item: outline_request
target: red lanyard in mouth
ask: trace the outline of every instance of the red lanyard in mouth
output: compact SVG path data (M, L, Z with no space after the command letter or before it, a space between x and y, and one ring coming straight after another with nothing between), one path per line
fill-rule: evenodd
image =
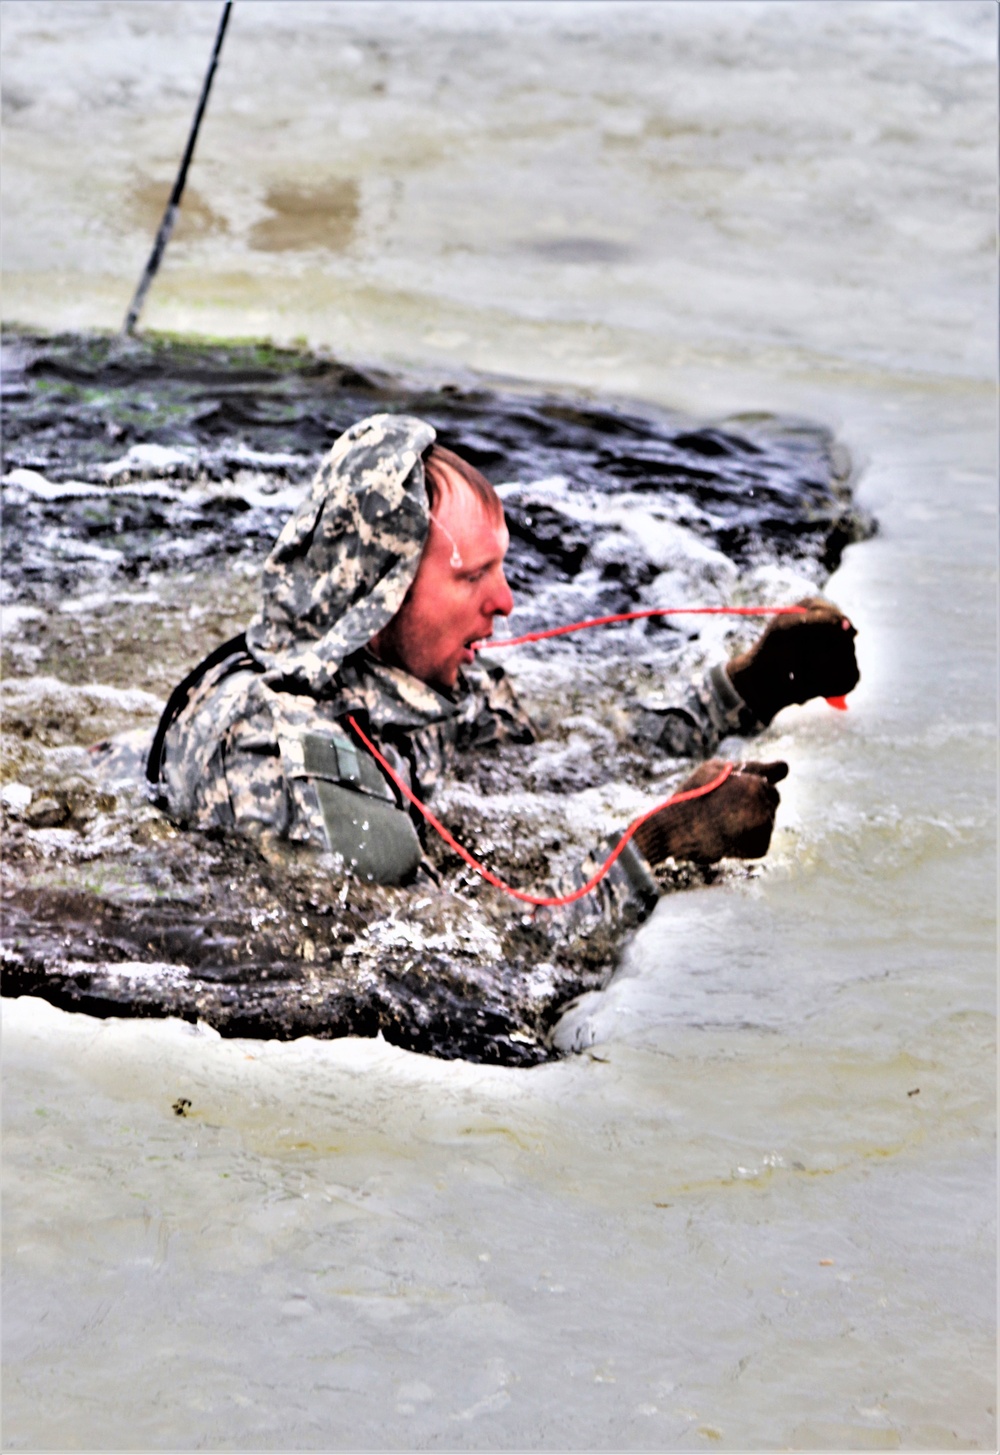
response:
M584 629L664 616L688 615L778 616L783 615L806 614L806 608L801 606L785 606L771 607L755 606L710 606L675 608L653 608L583 620L565 625L528 633L512 638L489 638L472 644L472 651L485 649L494 650L532 643L573 633ZM830 706L841 712L849 708L845 696L830 696L825 699Z
M584 629L655 617L677 615L712 615L767 616L806 614L806 608L799 606L766 607L762 606L702 606L678 608L652 608L589 619L504 639L489 638L474 644L473 650L487 648L491 650L530 643L573 633Z

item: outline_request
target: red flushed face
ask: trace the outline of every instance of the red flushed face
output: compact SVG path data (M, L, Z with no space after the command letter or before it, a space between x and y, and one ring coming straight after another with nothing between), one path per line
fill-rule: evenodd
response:
M397 615L372 641L372 648L382 661L401 666L422 681L445 688L454 688L461 666L475 659L471 644L492 634L495 616L508 616L514 602L502 568L510 537L501 515L498 519L456 473L448 471L448 488L443 491L431 516L431 527L414 581Z

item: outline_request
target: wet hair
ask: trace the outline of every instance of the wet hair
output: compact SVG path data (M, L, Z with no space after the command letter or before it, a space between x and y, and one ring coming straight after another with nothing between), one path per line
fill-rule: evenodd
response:
M472 490L490 516L498 520L503 520L503 508L502 503L493 486L476 468L449 449L434 442L423 456L426 488L430 510L434 512L444 492L450 488L450 482L443 468L449 469L461 478Z

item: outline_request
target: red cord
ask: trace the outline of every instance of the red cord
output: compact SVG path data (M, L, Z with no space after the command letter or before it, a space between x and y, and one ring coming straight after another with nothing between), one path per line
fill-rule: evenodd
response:
M349 715L348 722L355 733L398 789L448 845L472 868L493 886L521 901L537 907L559 907L571 904L593 890L608 873L638 828L649 819L668 806L705 796L720 786L734 771L734 764L729 762L711 782L701 787L676 793L638 817L631 823L602 867L585 885L566 896L536 896L510 886L478 862L415 795L360 728L353 716ZM655 608L585 620L508 639L487 639L472 644L472 650L504 648L539 641L575 632L582 629L659 616L686 614L757 616L805 614L807 608L799 606L770 607L758 606L703 606L683 608ZM829 704L845 711L847 706L843 698L827 698Z
M542 630L507 639L488 638L470 645L473 652L485 648L493 650L535 642L575 632L582 629L653 617L680 614L720 614L744 616L775 616L789 614L806 614L807 608L800 606L768 607L761 606L655 608L578 621L564 626ZM848 704L843 696L830 696L825 699L830 706L840 711L848 711Z
M353 716L349 714L348 723L361 741L409 802L415 806L440 837L472 868L490 884L519 900L537 907L557 907L569 905L593 890L608 873L639 826L669 805L705 796L721 785L734 772L734 764L728 762L719 774L707 785L675 794L641 815L629 826L599 871L582 887L566 896L537 896L517 889L507 884L478 862L416 796L361 729Z
M654 608L584 620L507 639L488 638L473 644L472 650L487 648L492 650L530 643L575 632L582 629L654 617L681 614L720 614L744 616L759 616L793 614L806 614L807 608L799 606L767 607L759 606L703 606L683 608Z

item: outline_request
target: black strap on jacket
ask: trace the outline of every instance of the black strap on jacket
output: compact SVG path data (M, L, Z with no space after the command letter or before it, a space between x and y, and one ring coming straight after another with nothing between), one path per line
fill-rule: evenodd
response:
M149 782L155 785L159 782L165 736L170 727L183 710L195 689L207 673L230 657L234 658L232 670L259 666L247 651L245 632L217 647L192 670L173 690L158 724L146 762L146 775Z

